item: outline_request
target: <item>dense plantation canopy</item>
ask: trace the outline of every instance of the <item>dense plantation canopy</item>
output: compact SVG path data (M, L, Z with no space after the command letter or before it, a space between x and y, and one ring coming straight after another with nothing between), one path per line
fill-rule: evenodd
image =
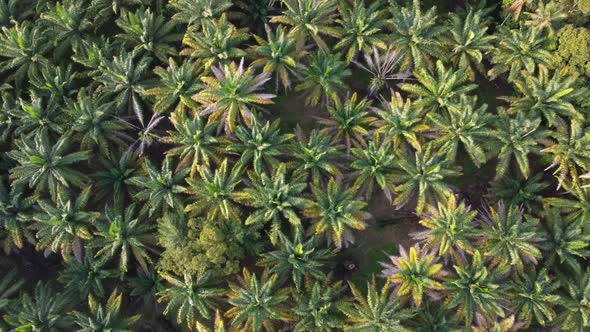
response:
M369 332L435 331L590 331L590 0L0 0L0 332L9 331L288 331L303 332L346 331Z

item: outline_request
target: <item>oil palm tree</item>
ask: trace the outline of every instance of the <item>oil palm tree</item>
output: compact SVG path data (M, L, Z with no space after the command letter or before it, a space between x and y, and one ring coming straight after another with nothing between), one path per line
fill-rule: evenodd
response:
M60 252L65 261L69 261L72 251L77 259L81 260L82 256L82 240L90 240L93 236L94 221L100 216L100 213L86 210L92 192L90 187L87 187L73 200L60 192L55 203L43 200L39 200L40 213L35 214L34 218L37 222L37 248L55 252Z
M244 205L253 209L252 213L244 221L246 225L265 223L271 222L271 229L269 232L269 237L273 243L277 243L283 220L287 220L294 230L300 230L302 226L302 222L298 215L298 212L311 205L311 201L303 197L303 192L308 185L304 182L296 182L287 178L286 165L282 163L269 175L265 172L260 173L256 172L249 172L250 185L241 191L237 192L232 195L234 199Z
M47 24L47 30L53 42L54 52L55 55L62 56L71 48L75 48L80 46L83 39L88 38L89 34L92 30L92 23L87 16L86 7L78 1L66 0L61 1L47 6L48 9L41 14L40 19Z
M590 235L586 234L582 231L582 225L581 220L577 220L570 222L566 222L557 208L547 209L542 213L546 222L546 240L544 248L544 258L546 266L556 268L563 266L578 274L582 274L582 268L577 258L586 258L590 256L590 250L587 248L590 240Z
M301 290L302 288L305 276L311 276L318 280L324 280L327 278L322 269L331 258L335 256L336 251L332 249L320 248L318 238L314 236L305 239L302 232L296 231L293 236L293 241L281 232L278 232L278 241L276 243L276 250L265 252L258 264L269 268L270 273L277 273L282 280L291 277L297 290Z
M401 322L406 320L412 318L413 314L412 310L404 308L398 299L393 296L389 279L387 279L384 285L380 288L374 276L366 283L366 295L361 291L357 287L354 283L348 282L353 298L354 302L348 304L339 308L347 318L343 331L350 332L403 332L407 330Z
M492 54L491 62L495 66L487 72L491 80L508 71L507 81L511 82L515 80L523 69L530 73L534 73L536 68L543 70L550 66L552 56L545 48L544 45L546 38L540 34L540 30L533 28L526 28L514 29L500 28L498 35L497 47Z
M207 272L200 275L194 276L187 274L180 278L167 273L161 273L162 276L170 285L158 293L158 302L166 302L166 306L163 313L166 315L174 313L178 324L185 323L189 329L195 327L199 318L210 318L211 311L215 310L217 306L216 301L224 294L224 290L213 286L211 278L211 273Z
M58 279L63 285L65 290L63 294L77 301L82 301L91 294L101 298L106 295L105 285L107 285L107 280L117 276L117 271L113 269L108 269L106 265L107 261L103 259L95 259L94 253L89 250L80 261L76 259L70 260L60 272Z
M424 242L427 247L437 250L439 256L444 257L450 255L453 257L463 256L465 252L471 252L473 249L471 238L475 230L473 222L478 213L472 210L462 202L458 205L455 195L451 195L445 205L441 202L437 202L437 206L427 205L426 211L419 223L427 229L413 234L413 238Z
M293 313L296 322L293 331L296 332L313 331L324 332L332 331L343 327L343 315L339 309L348 302L346 298L342 296L343 291L342 280L331 284L327 281L322 282L316 281L313 283L307 282L303 292L294 292L293 295L295 302Z
M311 179L311 183L317 186L324 180L330 177L335 177L337 178L342 176L341 166L337 160L340 154L338 147L332 143L332 136L327 132L314 129L307 136L300 127L296 127L295 132L296 139L292 142L288 149L291 155L295 160L290 163L294 166L293 174L294 178L300 178L305 182Z
M216 313L214 321L214 325L212 329L207 328L205 325L200 322L196 322L196 331L199 332L226 332L225 323L221 314L219 310L217 310Z
M186 205L185 211L195 215L205 215L210 220L215 220L218 218L224 218L235 221L240 221L240 210L233 196L236 190L237 185L242 181L241 177L243 166L239 164L234 165L232 169L228 169L228 162L226 158L213 172L208 166L199 166L199 172L200 178L190 178L186 180L190 186L188 192L194 199L194 203Z
M426 204L432 205L437 201L446 201L452 193L451 187L446 183L446 178L459 176L460 172L452 169L450 161L442 159L440 155L430 147L426 147L423 151L417 151L412 159L406 154L398 153L398 158L397 167L401 170L401 174L397 174L395 178L396 186L393 190L398 194L393 203L394 205L401 206L405 205L411 198L417 196L416 213L421 214Z
M32 296L27 293L22 293L19 300L16 305L12 307L4 317L9 326L15 330L56 332L73 329L73 318L67 314L69 307L68 298L59 293L55 293L49 283L45 284L38 282L34 288Z
M238 126L235 132L235 141L230 142L226 147L227 151L240 155L240 163L243 165L252 165L254 170L258 173L272 171L278 167L279 159L283 154L283 150L294 136L293 134L282 134L280 127L280 120L278 119L272 122L268 121L263 121L259 115L253 115L250 120L251 127Z
M39 96L35 91L31 93L30 102L21 98L18 104L12 105L13 109L10 111L9 115L14 121L18 121L19 125L14 131L14 136L40 136L43 130L49 132L49 138L57 137L65 134L67 128L66 124L71 121L56 101Z
M455 13L449 14L449 29L444 39L444 44L450 49L449 60L455 67L462 68L468 68L466 73L470 76L471 80L475 80L475 72L485 75L485 69L483 63L484 56L494 49L494 44L495 36L488 32L488 24L482 16L482 11L470 9L465 17Z
M561 322L561 326L564 330L571 331L584 331L590 326L590 322L588 320L588 315L590 315L590 270L587 269L586 271L569 278L565 278L564 286L565 290L562 300L563 311L557 316L557 321Z
M438 59L443 58L444 53L444 49L440 39L445 30L443 25L437 24L438 19L435 6L423 13L421 9L419 0L413 0L411 7L390 6L390 10L392 15L390 22L392 29L391 43L397 47L403 56L401 69L421 69L425 70L433 66L433 59Z
M206 84L205 88L192 98L206 107L200 113L201 116L210 114L208 119L209 123L216 122L220 123L218 129L223 127L226 133L234 133L239 115L244 124L249 127L251 126L251 119L253 116L252 107L255 105L266 105L272 103L271 99L276 95L256 92L270 79L270 73L265 73L254 75L254 67L244 68L244 61L243 57L238 65L233 62L231 64L217 67L211 67L214 77L208 76L200 78Z
M501 317L505 317L505 312L501 303L503 296L501 285L497 282L507 270L495 269L490 269L486 266L482 254L476 250L471 258L471 263L465 265L461 264L453 266L456 273L445 282L444 287L448 294L444 304L448 308L457 308L457 315L462 317L466 326L470 326L474 319L476 313L480 313L486 318L490 319L497 316Z
M191 98L203 88L199 79L201 68L193 63L186 61L178 65L174 59L170 57L167 68L157 67L153 71L159 78L159 82L158 86L148 89L143 92L144 95L155 97L156 102L153 106L154 112L163 113L171 109L182 111L197 108L198 104Z
M40 194L49 191L52 199L56 200L59 192L64 191L72 187L82 187L86 180L86 176L82 173L74 168L75 164L89 158L89 151L79 151L67 153L71 145L71 137L67 136L63 136L53 144L46 130L42 130L40 135L31 138L23 137L15 143L16 150L8 151L8 156L16 161L20 164L10 170L10 174L11 179L15 180L15 184L27 183L30 188L34 189L35 193Z
M123 211L117 212L107 207L104 214L106 220L96 223L97 233L91 245L98 249L95 256L105 259L119 258L118 270L123 275L128 272L130 258L133 258L146 273L148 270L148 263L152 263L150 253L156 253L155 246L157 241L155 237L155 225L147 223L147 220L139 219L136 215L136 206L132 203Z
M548 135L549 131L545 129L541 125L541 119L529 119L522 113L518 113L515 117L511 117L505 114L503 114L496 118L496 128L492 134L494 139L488 141L490 151L498 151L497 155L498 161L495 172L495 180L502 179L510 169L511 164L515 161L521 175L527 180L530 174L530 168L529 156L532 154L540 154L541 149L540 144Z
M260 277L244 268L241 276L238 276L238 283L229 283L228 303L232 306L224 315L231 319L231 326L239 330L256 332L264 330L269 331L274 331L275 321L289 319L289 314L286 310L281 308L290 296L288 296L289 288L280 288L277 274L272 274L266 269Z
M122 205L126 200L126 198L131 197L133 190L133 186L127 183L129 179L137 175L138 170L137 165L130 154L121 156L118 160L100 158L101 167L94 175L96 189L94 196L96 200L101 200L108 196L112 196L112 204L117 207Z
M344 247L353 242L354 238L351 230L364 230L366 227L365 221L370 217L369 213L363 211L367 203L359 200L355 200L355 193L353 188L344 189L333 177L328 182L327 189L316 185L312 186L312 191L314 198L312 205L304 210L304 215L314 221L311 229L315 234L320 235L325 234L329 242L333 242L336 247L340 248Z
M296 92L304 91L306 95L306 103L311 106L317 106L321 102L324 106L330 99L335 99L342 90L346 89L345 79L351 75L351 71L346 66L345 62L341 60L339 54L328 53L327 51L320 50L310 54L308 58L309 60L308 65L303 67L300 71L302 78L302 82L295 87ZM319 1L317 0L302 0L305 1ZM322 3L328 0L321 0Z
M465 83L468 78L465 67L459 69L455 71L451 68L447 70L441 60L436 61L436 69L432 75L426 68L422 67L417 68L414 75L420 84L406 83L401 85L402 90L422 98L414 102L417 107L424 107L434 112L444 109L448 109L450 105L458 101L458 97L477 88L477 84L469 83Z
M30 84L35 88L29 93L39 95L49 100L49 104L53 103L62 106L71 98L75 97L75 95L80 83L81 74L73 69L74 67L70 64L66 65L58 65L48 64L41 67L39 71L32 72L30 78Z
M477 313L475 319L476 325L471 327L473 332L513 332L521 330L525 324L522 322L516 322L515 315L511 315L500 320L491 320L487 319L484 315Z
M136 315L128 317L124 316L121 312L122 295L116 291L113 291L104 306L96 300L94 296L90 295L88 297L88 312L81 312L77 311L73 312L75 323L79 327L78 331L83 332L90 332L100 330L108 330L124 332L128 332L132 331L134 326L142 315Z
M0 177L0 228L2 247L7 256L14 247L22 249L25 241L35 245L36 240L31 229L31 217L34 212L34 199L30 197L26 196L23 186L14 186L8 189L4 182Z
M590 188L577 185L564 184L564 188L568 194L568 198L556 197L548 197L543 200L549 206L560 209L566 216L566 220L569 222L574 222L578 219L584 226L590 224Z
M423 309L419 310L411 321L411 325L414 332L460 332L465 330L460 325L459 319L455 316L451 315L451 312L446 307L435 302L427 302Z
M87 150L91 150L95 147L105 156L112 157L112 151L117 147L123 147L133 140L125 131L130 128L125 122L121 121L116 118L116 110L113 103L108 101L108 96L101 94L89 95L85 89L80 89L75 102L70 104L68 108L72 118L76 119L73 123L71 129L74 133L74 138L80 142L81 149Z
M455 162L460 145L465 150L475 165L479 167L487 161L484 146L485 142L492 138L493 135L488 126L489 118L486 113L487 108L487 104L476 107L477 98L470 98L462 94L458 103L450 105L447 109L448 116L444 116L440 113L430 112L427 118L433 125L432 128L436 133L438 137L428 143L436 147L441 154L445 154L448 159Z
M579 167L583 170L590 169L590 149L587 143L590 138L585 134L585 130L576 122L572 122L570 126L569 130L558 130L551 133L555 141L549 140L546 142L548 146L540 152L543 154L547 154L553 158L551 163L545 170L555 168L553 174L557 176L560 186L569 174L574 183L578 183L579 179Z
M358 100L358 95L354 93L348 98L342 98L335 97L332 102L328 107L329 118L325 119L318 119L318 123L325 126L324 130L333 136L333 143L344 143L348 152L353 146L359 148L367 148L365 137L369 135L369 126L377 119L369 114L370 101L367 99Z
M220 148L221 140L215 135L216 123L207 124L205 120L197 114L187 115L189 111L179 110L171 114L170 121L174 126L174 130L168 130L168 136L162 137L161 142L175 146L166 151L167 158L178 157L179 159L178 168L183 168L189 166L190 172L190 177L194 177L200 165L210 166L214 162L218 165L221 161L219 155L221 151Z
M341 37L337 44L333 47L336 49L342 49L346 54L346 61L349 63L354 60L359 52L363 52L367 53L371 51L373 46L382 49L387 49L385 34L383 34L387 13L382 7L382 3L379 0L366 7L364 0L355 0L350 3L346 1L339 1L338 6L339 18L335 20L338 23Z
M364 193L367 200L369 200L375 190L375 185L382 190L391 203L392 197L391 192L394 186L392 182L391 177L395 170L396 163L395 156L392 152L392 145L390 140L382 141L378 134L374 134L372 139L368 144L366 148L352 148L351 151L353 160L350 165L352 171L351 177L355 179L352 187L359 188L361 193Z
M437 259L433 253L428 253L424 248L420 248L417 244L409 248L409 254L403 246L399 245L399 256L388 256L392 264L380 263L383 267L382 275L388 279L395 287L396 296L401 297L410 295L413 303L416 307L420 307L425 293L430 297L439 298L438 292L444 289L440 281L448 273L443 268L443 264L437 263Z
M139 214L144 214L147 212L150 217L153 213L161 210L165 212L171 210L181 211L184 205L182 193L186 192L186 188L182 186L185 176L189 173L189 169L181 169L175 172L173 169L173 160L167 157L162 164L161 170L158 170L150 160L146 159L142 165L144 173L141 175L135 176L127 180L128 184L138 187L139 191L134 194L135 198L146 203Z
M543 269L537 273L534 268L530 268L524 273L515 275L515 278L510 282L508 286L510 297L514 304L514 308L519 312L517 318L522 321L528 324L535 322L543 326L553 323L556 316L555 306L561 302L561 298L556 291L561 286L559 281L549 276L546 269Z
M506 206L501 200L496 207L489 206L485 212L481 214L479 220L480 224L476 231L476 236L478 239L478 247L484 256L491 259L491 266L509 266L521 273L525 266L536 265L542 257L540 247L543 240L543 233L539 230L538 220L524 214L523 208L514 205Z
M545 71L541 71L537 77L527 73L522 75L520 79L515 79L513 83L519 95L516 97L506 97L504 99L510 102L509 113L524 113L532 117L540 116L545 119L547 125L555 127L565 127L566 122L564 118L578 122L583 122L584 118L583 114L578 111L574 105L576 99L589 94L585 88L576 86L576 77L571 76L567 77L562 77L557 70L551 78Z
M336 18L336 2L328 0L282 0L282 4L286 7L281 14L271 18L270 22L284 24L292 27L291 31L297 41L297 48L301 50L304 46L307 40L311 37L319 47L325 51L328 51L328 46L322 38L322 34L332 37L341 37L338 29L328 24Z
M174 9L174 13L172 16L172 20L188 25L188 29L196 29L202 25L204 21L214 18L220 17L224 13L232 6L232 1L226 0L171 0L169 6Z
M230 61L246 56L246 52L238 47L251 36L247 33L247 28L238 28L229 22L225 13L218 19L208 19L202 20L201 29L196 29L188 30L185 34L182 42L187 48L183 49L179 54L195 59L205 68L212 68L212 66L219 64L226 64Z
M528 11L524 13L525 18L524 25L527 26L545 30L550 38L555 35L555 28L557 28L562 21L568 19L568 15L562 3L551 1L547 3L543 1L538 1L536 4L536 8L534 12L530 12Z
M397 80L405 80L411 76L411 72L407 69L401 72L397 72L403 58L402 54L398 50L389 48L382 53L374 45L372 48L372 52L363 52L364 64L354 60L351 61L358 67L366 72L371 76L369 86L369 95L375 95L381 90L389 87L389 82Z
M177 52L174 44L182 39L182 35L176 32L176 21L170 20L161 14L153 13L150 8L144 9L139 8L134 12L128 11L115 21L116 25L123 31L115 37L122 41L124 45L132 48L134 53L139 54L145 53L158 59L163 62L167 60L169 56L174 56Z
M25 279L20 278L18 268L13 268L3 273L2 279L0 277L0 310L6 312L10 307L13 303L13 298L14 298L19 294L17 294L25 282ZM4 321L0 321L0 328L6 328L3 322Z
M257 67L262 67L262 71L266 73L271 73L275 78L275 90L278 90L279 82L285 90L290 90L292 79L297 67L297 61L308 52L301 50L297 50L295 46L296 41L291 33L287 31L281 24L273 30L270 26L265 25L266 39L258 36L254 35L257 45L252 46L249 50L253 58L252 66Z
M492 184L492 191L493 195L496 199L503 200L511 205L519 206L523 206L530 211L534 211L543 204L543 198L542 191L549 187L549 183L543 181L543 173L538 173L528 179L524 179L520 176L512 177L504 177Z

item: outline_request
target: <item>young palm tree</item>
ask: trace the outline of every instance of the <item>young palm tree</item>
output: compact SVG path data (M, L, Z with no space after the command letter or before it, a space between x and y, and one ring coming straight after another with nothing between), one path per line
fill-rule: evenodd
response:
M396 286L395 291L398 297L406 296L410 294L414 305L420 308L425 292L430 297L435 298L439 297L438 291L443 290L443 285L439 282L447 273L443 268L443 264L437 263L437 259L433 253L427 253L424 248L419 248L417 244L409 248L409 254L403 246L399 245L399 256L388 256L393 264L380 263L383 267L382 275L387 278Z
M172 113L169 119L174 126L174 130L168 130L168 136L162 137L161 142L174 145L174 147L166 151L167 158L178 156L179 160L178 168L184 168L190 165L190 170L189 177L194 177L200 165L211 166L211 160L218 164L221 162L219 155L221 151L220 146L221 140L215 134L216 123L207 124L205 120L197 114L187 115L188 111L179 110Z
M113 100L118 111L124 113L133 112L143 126L143 110L141 94L148 82L146 78L151 61L150 57L141 56L121 50L119 53L111 58L103 57L99 57L100 63L97 69L97 75L93 78L104 86L103 91L113 96Z
M193 97L196 101L206 106L200 113L201 116L210 114L208 119L209 123L215 122L219 122L219 130L222 126L227 134L233 133L235 129L238 116L240 116L243 123L250 128L253 115L251 107L254 105L266 105L272 103L271 99L276 95L255 92L262 88L265 82L270 79L270 73L264 73L257 75L254 74L254 67L250 66L244 70L244 59L242 58L238 66L233 61L231 64L218 67L212 67L213 76L201 77L201 79L206 85L205 89L200 92Z
M119 147L126 146L133 139L123 132L130 127L124 122L117 119L115 115L116 111L113 103L106 101L110 98L103 94L89 95L85 89L81 89L78 94L77 99L74 103L70 103L68 111L75 120L71 128L74 133L74 138L80 142L81 149L86 149L91 150L96 146L103 156L112 157L112 147Z
M186 180L190 186L188 193L194 198L195 202L187 205L184 211L197 215L204 215L210 220L216 220L219 218L224 218L235 221L240 221L240 210L233 197L237 186L242 181L241 176L243 168L240 164L235 165L231 170L228 170L228 162L226 158L214 172L208 166L199 166L199 172L200 178L190 178Z
M587 143L590 138L585 134L585 130L577 122L572 122L569 131L569 135L566 130L559 130L551 133L555 140L546 142L548 146L540 152L551 155L553 158L552 163L544 170L547 170L555 167L553 174L557 176L560 186L569 174L574 183L578 183L579 177L578 168L585 170L590 168L590 148Z
M267 173L249 172L250 185L243 190L232 195L235 200L253 209L252 213L245 220L246 225L271 222L271 229L268 233L272 243L277 243L283 220L288 221L294 230L300 230L302 226L302 222L298 216L298 212L310 206L311 202L303 197L303 192L308 185L304 182L289 181L287 178L286 165L281 163L270 176Z
M211 316L210 312L216 309L216 300L224 295L224 289L212 287L210 279L213 275L209 272L194 277L186 273L181 279L166 273L161 273L162 277L171 285L158 293L158 302L165 302L167 303L163 313L166 315L174 313L178 324L185 323L189 329L194 328L198 319L202 317L207 319Z
M423 150L415 152L413 160L403 153L397 153L398 160L397 165L403 172L395 177L395 182L399 184L393 189L398 195L393 202L393 204L401 207L407 203L412 197L417 196L416 213L421 214L426 204L434 205L435 201L446 201L452 193L451 187L446 182L446 178L459 176L461 173L450 168L451 164L449 160L443 160L440 156L429 147Z
M344 189L333 177L328 182L327 188L325 189L316 185L312 186L312 192L315 198L311 207L304 209L304 215L314 220L311 230L318 235L326 234L328 242L332 242L339 248L345 247L354 240L352 230L363 230L367 227L365 222L371 215L363 210L367 203L359 200L354 199L355 195L354 188Z
M590 314L590 270L587 269L586 271L569 278L565 279L564 286L565 290L565 294L562 298L562 305L564 310L557 316L557 321L561 323L561 327L565 330L570 331L583 331L590 327L590 323L587 318Z
M551 1L547 3L543 1L538 1L536 4L536 8L534 12L525 12L524 15L526 18L523 25L539 29L546 30L549 37L553 37L555 33L555 28L557 28L562 21L566 20L569 16L562 3Z
M69 307L68 298L59 293L54 293L51 285L38 282L34 288L34 292L32 296L25 292L21 294L19 301L16 302L17 305L10 307L4 318L8 325L16 331L43 331L54 332L71 330L73 327L73 318L67 314Z
M282 308L288 297L289 288L282 288L277 284L278 274L271 274L266 269L260 277L259 277L244 268L242 276L238 276L238 284L229 283L228 303L232 306L224 315L231 319L231 325L238 330L260 332L263 328L267 331L274 331L275 321L289 319L289 314L286 310Z
M330 100L337 98L339 92L347 88L344 80L351 75L351 71L346 66L345 62L341 60L339 54L328 53L327 51L320 50L309 55L309 61L307 66L300 70L302 78L302 82L295 87L295 91L305 91L307 105L316 106L321 103L323 105L327 104ZM303 0L306 1L319 1L317 0ZM329 0L319 0L325 2Z
M365 138L369 134L368 129L371 124L377 119L369 114L370 101L366 99L357 100L357 94L353 93L352 97L348 98L343 101L337 97L333 98L333 102L328 107L328 112L331 118L325 119L318 119L318 123L325 126L324 130L333 136L333 143L339 143L343 141L348 151L350 151L351 147L366 148L367 146Z
M123 275L128 271L129 261L132 256L135 260L144 271L148 272L148 263L153 263L149 253L157 252L154 248L157 241L155 237L155 225L148 224L146 220L139 219L135 214L135 205L131 204L125 210L118 213L107 207L105 213L106 220L96 224L97 230L96 235L91 245L98 249L96 256L106 260L119 257L119 272Z
M201 90L202 86L199 79L202 68L188 61L185 61L179 65L170 57L167 68L157 67L153 71L159 78L159 83L157 87L148 89L143 92L145 95L155 97L156 101L153 107L154 111L158 113L164 113L171 109L178 111L183 111L186 109L193 109L199 106L191 97Z
M183 38L182 43L188 47L184 49L179 54L195 59L205 68L213 68L214 65L221 64L225 64L230 61L246 56L246 52L238 47L250 37L246 28L238 29L228 21L225 12L218 20L210 19L202 20L201 29L196 29L188 30Z
M477 84L469 83L465 83L468 78L465 67L455 71L451 67L448 71L439 59L436 63L436 69L433 75L425 68L421 67L414 71L414 75L420 84L406 83L401 86L402 90L422 98L415 102L415 106L429 108L432 112L436 112L442 109L448 109L450 105L457 101L458 97L477 88Z
M289 147L289 151L291 155L295 160L290 163L294 166L293 175L294 178L301 178L302 181L307 182L311 177L311 184L318 186L326 179L330 177L342 178L341 164L336 161L340 155L340 151L337 146L333 145L331 136L328 132L313 129L307 137L298 125L295 130L295 135L296 139Z
M31 217L34 211L34 198L25 196L24 188L21 186L14 186L10 189L5 186L2 178L0 178L0 234L2 234L0 237L5 254L8 255L13 248L13 246L22 250L25 241L35 245L36 240L31 230Z
M254 115L250 118L251 126L249 127L239 126L235 131L236 142L231 142L227 145L226 150L240 155L240 164L245 165L252 164L254 171L260 173L268 171L272 171L278 167L279 162L278 157L283 155L283 150L294 136L293 134L282 134L280 127L280 120L278 119L272 122L267 121L263 122L260 116Z
M472 223L477 214L477 211L471 211L469 207L462 201L458 206L455 195L451 195L445 205L441 202L437 202L437 207L430 205L426 206L426 211L419 223L427 229L413 234L413 238L424 242L426 246L438 251L438 255L444 257L448 255L454 257L458 257L459 253L463 258L465 252L470 252L474 249L470 239L476 229Z
M298 332L312 331L325 332L333 331L343 327L343 318L340 309L348 302L346 298L342 296L343 291L342 280L331 284L328 281L322 282L315 281L315 283L307 282L304 292L293 292L295 303L293 310L294 318L296 322L293 331Z
M529 154L540 154L541 149L539 144L548 136L549 131L541 127L541 119L529 119L523 113L519 113L514 117L510 117L505 114L500 115L496 120L496 129L492 134L494 139L488 141L490 151L498 151L497 155L498 161L495 172L495 179L498 180L503 178L510 169L511 162L515 161L522 176L526 179L528 179L530 172Z
M172 20L176 21L183 24L187 24L189 30L202 26L203 22L213 18L216 18L227 12L232 5L232 1L228 0L171 0L168 5L175 10L172 16Z
M470 326L474 319L476 313L480 313L486 318L491 319L497 316L501 317L505 317L505 312L501 303L503 296L501 286L498 284L499 278L507 271L499 269L488 269L484 261L480 252L476 250L471 258L471 263L468 265L454 265L455 274L445 282L444 287L448 294L445 304L448 308L457 308L457 315L462 317L466 326Z
M360 189L360 192L365 194L367 200L369 200L375 190L375 183L382 190L391 203L392 197L391 191L394 186L391 179L392 174L395 170L396 163L395 156L392 152L392 145L390 140L382 142L378 134L374 134L374 138L368 144L367 148L351 148L353 160L350 166L353 171L350 177L355 178L353 187Z
M182 211L184 205L182 195L187 189L181 185L184 183L185 176L189 173L189 169L181 169L175 172L173 169L173 162L171 158L167 158L163 161L161 170L158 170L150 160L146 159L142 165L143 166L144 174L127 179L128 183L141 189L133 196L137 199L146 203L139 214L143 215L147 212L150 217L153 213L161 210L165 212L171 210Z
M132 331L134 326L142 315L136 315L128 317L125 316L120 313L122 298L123 295L114 290L109 297L104 307L91 295L88 296L88 312L82 312L74 311L73 315L75 319L75 324L79 326L78 332L91 332L99 330L126 332Z
M462 68L468 68L467 72L471 80L475 80L475 71L485 75L485 69L483 63L484 54L485 55L494 49L494 44L495 36L488 32L488 24L482 16L483 11L470 9L465 17L455 13L450 13L449 18L449 24L450 28L444 40L444 44L450 49L449 60L455 67Z
M486 162L487 158L484 150L484 143L488 141L492 136L492 132L488 129L489 116L485 113L487 109L487 104L476 107L477 99L461 95L459 103L450 105L447 109L448 117L434 112L430 112L427 118L433 125L433 129L439 136L428 143L438 148L438 153L446 154L447 160L456 161L457 153L460 145L462 146L476 166L479 167Z
M297 290L301 290L305 276L312 276L316 279L321 280L325 280L326 276L322 269L328 260L332 258L336 254L336 250L319 248L319 238L313 236L306 239L301 231L294 232L293 240L291 240L281 232L278 232L277 250L266 252L258 264L269 268L270 273L277 273L281 279L287 279L290 275Z
M389 102L383 100L382 104L382 108L373 107L372 110L378 115L378 119L372 123L374 124L376 133L385 135L388 139L392 141L394 150L398 150L401 148L406 151L410 151L410 147L417 151L421 151L422 145L419 138L423 132L429 130L429 126L423 121L423 117L424 109L415 105L411 99L403 99L399 92L395 92L392 96Z
M40 207L42 212L35 215L34 218L37 222L37 232L36 236L38 240L37 249L45 249L56 253L60 252L65 261L69 261L72 251L78 260L82 260L82 240L90 240L93 236L93 225L95 221L101 213L88 211L86 207L91 194L91 188L87 187L73 201L69 197L65 197L65 193L58 194L56 204L43 200L38 201Z
M544 70L550 65L552 56L544 47L546 38L540 35L540 30L533 28L510 29L500 28L498 33L499 37L496 49L492 52L493 56L491 60L494 67L487 72L491 80L493 80L503 73L509 72L508 77L508 82L514 81L523 69L530 73L534 73L536 68L540 70Z
M521 79L515 79L513 83L520 96L516 97L505 97L504 99L510 102L510 107L507 112L514 113L524 113L532 117L540 116L544 118L548 126L559 127L564 127L567 125L563 118L578 122L583 122L584 118L583 114L579 112L573 104L577 98L587 95L587 90L582 87L576 86L576 77L572 76L562 77L557 70L550 79L545 71L540 71L538 77L528 74L523 74Z
M437 23L436 6L423 13L421 9L419 0L412 0L412 7L406 7L390 6L392 17L390 21L392 28L391 44L396 46L403 56L402 69L424 69L433 67L433 58L439 59L444 57L444 49L439 39L445 31L445 27Z
M175 43L181 40L182 35L176 32L176 21L171 20L160 14L153 13L148 7L147 9L139 9L134 12L129 11L115 21L116 24L123 32L115 36L122 41L125 46L132 47L134 53L139 54L146 53L156 58L165 63L169 56L173 56L177 54Z
M297 50L295 46L296 41L293 37L291 33L287 31L281 24L274 30L269 26L265 25L267 40L255 35L253 35L258 45L252 46L250 49L253 59L252 66L257 67L261 65L263 72L275 75L275 90L278 90L279 82L285 90L289 90L291 86L291 76L293 76L297 66L297 61L308 52Z
M370 53L373 47L377 47L381 49L386 49L385 35L383 34L387 13L382 7L381 1L377 1L371 4L367 7L363 0L355 0L350 3L346 1L339 1L338 6L339 18L335 20L340 26L340 39L334 48L346 51L346 61L349 63L354 60L359 52Z
M529 324L533 323L533 320L542 326L553 323L556 316L555 305L561 302L561 298L555 291L561 286L558 280L554 280L547 274L547 270L543 269L537 273L534 268L530 268L525 273L515 275L515 278L508 285L509 293L515 309L519 312L517 318Z
M525 265L530 266L530 264L536 265L542 254L539 248L540 244L543 240L543 234L539 229L538 220L524 215L524 211L522 207L514 206L507 206L500 200L496 208L489 206L479 219L480 225L476 231L476 235L479 243L478 247L485 256L491 258L491 267L495 266L515 268L518 272L522 272Z
M24 21L21 23L17 23L10 27L2 27L2 34L0 34L0 73L5 74L10 71L10 74L6 77L6 81L14 81L17 88L23 85L24 81L35 71L39 71L41 67L48 64L48 59L44 56L54 47L49 39L45 29L41 29L40 25L34 25L29 21Z
M32 138L21 137L14 145L17 150L13 150L7 153L9 157L17 161L20 164L10 170L10 178L14 180L14 186L23 183L28 183L29 188L34 189L36 195L49 191L51 198L56 201L59 192L67 191L67 188L84 186L87 177L82 173L74 168L74 164L84 160L88 159L90 155L89 151L80 151L67 153L71 145L71 137L67 136L62 136L53 146L47 130L42 130L40 134Z
M328 0L282 0L282 3L285 7L281 15L275 16L271 18L270 22L285 24L292 27L291 32L297 41L297 49L302 50L310 36L323 51L328 51L328 47L321 35L325 35L333 37L341 37L338 29L328 24L337 17L336 8L336 2Z
M397 72L398 66L403 59L402 55L398 50L388 48L381 56L379 49L373 45L371 53L363 52L364 65L357 61L353 60L351 61L360 68L370 74L371 78L369 86L369 94L370 96L374 95L381 90L389 86L389 81L400 80L404 80L410 77L411 73L407 69L403 72Z
M367 280L366 295L357 288L353 282L348 282L353 298L354 302L348 304L340 309L347 318L344 331L349 332L404 332L408 330L400 322L412 318L414 314L411 310L403 308L399 300L393 296L389 279L388 278L382 288L378 287L374 274L369 282Z
M590 241L590 235L584 233L582 229L582 220L577 220L570 222L565 221L561 215L559 209L553 208L544 211L544 218L546 222L546 240L544 248L544 258L546 266L556 268L563 265L578 274L582 274L582 268L579 263L578 258L584 259L590 256L590 250L587 248Z
M63 285L65 290L63 294L76 301L82 301L91 294L101 298L106 295L105 284L107 284L107 280L117 276L117 271L113 269L108 269L106 265L107 261L102 259L96 260L93 252L87 251L83 258L79 260L75 259L69 261L60 272L58 279Z

